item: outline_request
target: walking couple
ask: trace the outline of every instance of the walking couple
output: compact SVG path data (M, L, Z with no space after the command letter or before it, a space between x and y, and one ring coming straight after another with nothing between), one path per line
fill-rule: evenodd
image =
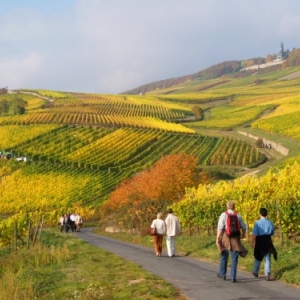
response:
M161 256L162 252L162 248L163 236L166 235L166 243L169 257L174 257L176 249L176 236L181 234L181 227L178 217L173 214L173 210L168 208L168 214L165 220L162 219L163 215L160 211L157 215L157 218L152 221L151 228L156 228L157 234L153 236L154 248L156 256Z

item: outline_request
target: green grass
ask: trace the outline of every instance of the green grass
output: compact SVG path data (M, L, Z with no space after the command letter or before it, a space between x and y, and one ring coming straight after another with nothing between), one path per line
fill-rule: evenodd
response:
M137 265L101 249L90 245L70 235L58 233L58 229L45 229L42 234L41 243L29 249L19 249L17 255L6 249L0 249L0 300L62 299L79 299L83 300L102 299L140 299L144 300L151 299L184 299L174 287L160 278L145 271Z
M271 277L277 280L281 280L287 283L300 286L300 275L299 271L300 265L299 257L300 253L300 240L286 240L282 247L278 237L274 237L274 244L278 254L278 261L275 261L272 257L272 273ZM206 235L195 235L191 236L183 234L182 236L177 237L176 243L177 253L181 255L184 255L212 263L217 264L219 263L219 256L215 242L215 235L209 237ZM117 239L149 247L153 247L152 236L131 235L126 233L109 233L98 231L99 234L111 237ZM250 243L245 240L243 243L249 252L246 258L240 258L239 261L238 268L245 271L252 272L254 259L253 254L253 250L251 247ZM263 262L260 268L260 276L263 276ZM163 251L166 251L165 238L163 244Z

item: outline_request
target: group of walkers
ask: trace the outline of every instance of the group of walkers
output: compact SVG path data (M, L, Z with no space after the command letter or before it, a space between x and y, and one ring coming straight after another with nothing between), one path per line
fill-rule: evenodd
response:
M219 270L217 277L226 281L229 253L231 256L231 280L233 283L237 282L237 268L239 255L243 258L248 254L248 250L243 245L241 240L244 239L247 227L240 214L235 211L235 204L232 200L227 203L226 211L221 214L218 221L216 243L220 256L220 263ZM252 234L251 246L254 250L254 265L252 275L258 277L261 262L264 260L264 272L266 281L270 281L271 269L271 254L277 261L277 253L271 238L275 232L274 224L268 218L268 213L266 208L260 208L260 219L255 222ZM166 244L169 257L175 257L175 239L177 235L181 234L181 226L179 220L173 213L172 209L168 209L168 214L165 220L162 219L162 212L157 213L157 218L152 221L151 228L156 228L157 234L153 236L154 248L156 256L161 256L162 248L163 236L166 236Z
M75 232L80 232L80 228L81 228L83 223L82 216L78 213L74 213L70 214L70 212L68 212L60 217L59 223L60 225L60 231L63 232L68 232L70 231Z
M240 215L235 212L235 205L234 201L229 201L227 204L227 211L222 213L219 218L217 232L216 243L221 257L219 271L216 277L226 280L227 266L230 251L231 257L231 282L237 282L236 277L237 272L238 256L246 257L248 250L242 245L241 241L245 236L246 229L247 227ZM264 272L266 281L270 281L271 269L271 254L277 261L277 252L272 242L271 238L275 232L274 224L268 219L268 213L266 208L261 208L259 212L260 214L260 219L255 222L252 235L251 247L254 248L254 265L252 274L254 277L258 277L259 270L261 262L264 260ZM241 229L242 234L230 236L228 227L229 219L236 216L237 222L237 227Z

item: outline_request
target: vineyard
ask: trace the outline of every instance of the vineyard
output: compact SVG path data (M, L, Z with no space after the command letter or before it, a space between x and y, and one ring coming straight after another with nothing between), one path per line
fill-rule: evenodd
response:
M222 181L213 185L201 185L197 188L187 189L185 199L173 205L174 209L182 222L184 227L189 229L190 232L197 232L203 230L210 234L215 230L219 215L226 208L226 204L229 200L234 199L236 203L237 210L243 217L249 228L248 232L252 231L254 222L257 220L260 207L267 207L269 212L269 218L272 220L282 236L291 235L300 231L300 194L298 189L300 182L300 166L298 162L287 166L284 169L271 171L266 175L261 177L253 176L249 176L237 179L233 182L226 182Z
M247 106L239 107L233 106L221 107L217 107L210 110L209 117L203 121L199 122L193 122L188 124L187 126L197 128L197 127L202 128L214 128L218 129L227 130L234 127L241 126L255 120L265 112L272 108L270 106L266 106L260 105L262 106ZM225 116L231 116L228 118Z
M262 163L265 158L260 152L244 142L226 138L217 138L177 133L177 134L162 131L127 128L114 129L82 127L76 126L62 126L52 129L46 125L43 132L26 140L5 149L13 152L18 156L25 156L30 159L30 163L19 164L12 160L7 162L2 160L2 169L9 163L18 170L2 172L0 191L5 202L2 206L2 213L13 213L17 207L22 208L29 207L33 209L41 207L48 210L59 209L64 210L72 205L97 207L122 180L149 167L164 155L180 153L187 153L196 156L200 165L212 165L216 164L246 166ZM29 129L25 126L18 126L18 130L24 129L23 134L33 134L33 128ZM0 137L7 132L4 125L0 129Z
M124 180L131 178L154 165L162 156L183 153L196 157L199 168L205 167L224 166L231 168L252 168L264 163L268 159L259 149L241 139L231 138L225 134L203 134L207 130L231 130L237 127L248 126L267 132L280 134L291 138L296 142L300 139L299 120L299 79L284 81L277 79L287 74L287 70L261 75L256 82L254 77L238 78L228 78L221 83L216 79L210 82L190 82L165 93L156 91L151 94L135 96L129 95L102 95L58 92L43 90L26 90L26 94L21 92L16 95L27 102L26 113L17 115L4 115L0 117L0 151L4 153L12 152L14 156L27 157L30 162L21 162L3 157L0 161L0 178L1 212L0 233L3 237L5 230L13 230L11 217L18 211L22 220L34 212L42 213L46 223L55 224L59 215L68 210L80 212L86 218L97 215L98 209ZM272 216L277 226L281 226L283 232L295 232L299 230L297 206L299 197L295 187L298 183L294 177L288 187L288 174L295 176L300 167L296 165L269 174L265 177L250 177L228 182L222 182L187 190L186 199L177 203L174 207L182 220L184 226L192 231L202 228L211 231L218 215L222 211L227 200L233 198L238 202L239 211L247 216L247 221L251 224L259 206L264 205L274 211ZM193 111L194 106L199 106L204 111L204 120L196 120ZM0 99L4 104L15 96L2 94ZM22 221L18 226L24 227L26 222ZM202 134L197 133L201 129Z

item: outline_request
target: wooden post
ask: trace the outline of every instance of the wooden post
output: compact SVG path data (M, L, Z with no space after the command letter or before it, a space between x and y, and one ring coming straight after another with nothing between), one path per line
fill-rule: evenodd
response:
M42 218L39 230L38 239L38 243L40 240L41 235L43 224L43 216Z
M278 217L278 223L279 233L281 246L283 246L284 242L282 230L281 223L281 217L280 212L277 201L276 203L276 209Z
M28 230L27 245L27 249L29 249L30 238L31 234L31 222L29 219Z
M248 215L248 211L246 214L246 223L247 227L246 232L247 242L249 242L249 226L248 219L249 221Z
M212 232L214 236L216 233L216 226L217 228L216 223L215 213L213 211L212 216Z
M208 220L206 220L206 224L208 236L210 237L211 236L209 222L208 224Z
M40 220L39 218L37 224L37 225L35 230L33 238L33 241L32 245L34 245L36 240L39 226Z
M16 254L17 252L17 222L15 222L14 225L14 248Z

